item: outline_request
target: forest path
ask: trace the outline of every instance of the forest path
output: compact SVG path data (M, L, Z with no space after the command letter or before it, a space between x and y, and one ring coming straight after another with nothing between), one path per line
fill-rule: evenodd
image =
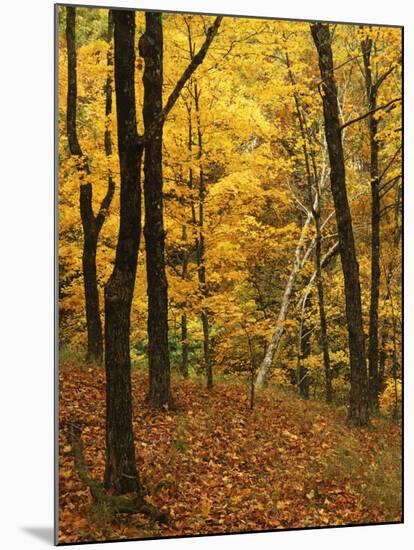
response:
M254 410L250 412L245 388L240 384L220 383L210 392L198 380L173 380L173 390L178 409L155 414L145 403L147 376L135 370L132 375L136 453L140 473L150 502L169 513L172 519L171 526L151 525L142 515L109 517L105 511L92 506L89 491L74 470L70 446L64 435L60 439L60 542L236 532L400 521L401 459L401 428L384 421L374 420L373 428L361 430L346 427L346 412L316 401L304 401L294 395L264 391L258 394ZM103 368L82 368L69 362L60 367L60 421L79 419L84 423L83 438L87 463L95 479L102 479L104 467L105 380Z

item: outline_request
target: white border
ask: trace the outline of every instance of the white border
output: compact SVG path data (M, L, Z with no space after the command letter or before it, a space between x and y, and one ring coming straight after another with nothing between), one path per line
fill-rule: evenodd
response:
M1 73L0 131L2 158L1 164L0 213L1 264L0 275L0 370L2 378L0 386L1 449L0 456L0 543L3 548L24 550L48 547L44 534L52 527L53 503L53 208L53 2L49 0L10 0L2 6L2 28L0 33ZM401 550L410 547L409 540L414 540L413 501L413 447L411 423L413 417L413 347L414 307L410 281L414 281L413 264L413 228L411 212L414 208L412 151L413 147L413 75L414 19L406 1L352 0L337 2L318 0L274 3L263 0L161 0L140 2L128 0L92 1L84 0L82 4L197 11L293 18L350 21L405 25L406 92L405 147L406 155L405 192L405 293L406 455L406 525L273 533L267 534L124 543L123 548L207 548L211 545L232 549L237 547L248 548L252 543L261 548L273 548L277 545L286 550L298 548L337 549L367 546L380 550L398 545Z

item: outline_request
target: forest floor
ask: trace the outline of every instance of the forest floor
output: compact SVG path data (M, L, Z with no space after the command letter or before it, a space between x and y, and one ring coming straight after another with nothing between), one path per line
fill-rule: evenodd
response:
M136 454L139 470L149 501L170 515L170 526L154 524L140 514L111 517L107 510L93 504L89 490L75 472L70 445L64 432L60 434L60 482L59 543L72 542L271 530L323 526L333 526L401 521L401 428L383 419L374 419L370 429L348 429L344 411L317 401L304 401L290 393L266 390L258 394L254 410L250 412L245 387L239 383L218 382L211 392L198 380L173 380L173 394L178 405L177 410L156 413L145 404L147 377L135 369L132 376ZM60 421L81 420L85 425L82 436L86 462L94 479L103 479L105 443L105 378L103 368L84 367L67 360L60 368Z

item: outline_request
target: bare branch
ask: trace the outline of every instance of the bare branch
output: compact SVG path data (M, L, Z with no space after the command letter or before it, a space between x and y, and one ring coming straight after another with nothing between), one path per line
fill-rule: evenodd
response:
M380 192L380 198L382 199L390 190L394 188L398 181L402 176L402 174L399 174L382 184L379 190Z
M402 101L402 98L397 98L392 100L386 104L378 107L372 110L367 112L362 115L351 120L347 122L340 127L341 132L342 131L347 127L359 121L364 119L370 115L378 111L383 110L387 110L385 109L391 110L392 105L400 101Z
M391 65L391 66L384 74L380 76L374 86L376 90L377 91L385 80L395 69L397 65Z
M389 169L399 153L402 149L402 145L400 145L391 158L382 172L378 180L380 183L381 181L388 170Z
M98 233L103 225L105 219L113 197L115 189L115 182L110 175L108 178L108 185L106 194L101 203L99 211L95 219L96 226Z
M181 91L198 66L202 63L211 44L218 31L220 25L224 16L217 16L212 26L207 31L206 39L198 52L194 56L178 81L174 89L171 93L166 103L162 112L162 118L160 122L163 123L177 100Z

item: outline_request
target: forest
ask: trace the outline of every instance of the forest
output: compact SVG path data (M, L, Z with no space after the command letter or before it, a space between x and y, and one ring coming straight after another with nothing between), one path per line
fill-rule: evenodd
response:
M58 543L263 531L310 527L394 523L402 521L402 241L403 237L402 138L402 27L393 27L64 6L57 6L57 168L59 295L59 450Z

